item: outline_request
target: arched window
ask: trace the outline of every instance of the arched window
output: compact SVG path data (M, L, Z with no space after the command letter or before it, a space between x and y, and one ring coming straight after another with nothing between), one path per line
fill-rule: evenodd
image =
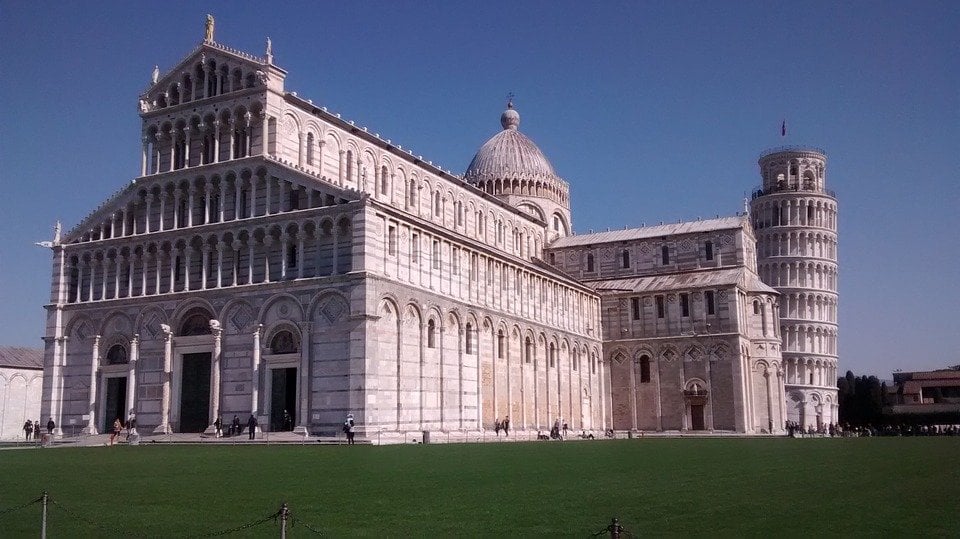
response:
M646 355L641 356L639 363L640 365L640 383L650 383L650 358Z
M525 341L525 362L529 364L532 360L532 352L533 348L531 340L528 336Z
M626 269L630 267L630 255L629 250L625 249L622 252L622 268Z
M556 354L556 350L555 346L552 342L549 346L549 367L552 367L551 368L555 366Z
M467 354L474 354L473 335L473 329L472 324L468 322L465 327L465 349Z
M285 330L281 330L271 339L270 348L272 354L291 354L299 352L299 344L298 339L294 336L292 332Z
M497 358L503 358L505 354L505 338L502 330L499 330L497 338Z
M114 344L108 351L106 356L107 364L109 365L126 364L128 360L126 348L120 344Z
M353 157L352 150L348 150L346 153L346 168L345 181L348 185L353 179Z
M438 189L438 191L434 193L434 215L438 217L441 216L441 195Z
M428 348L436 348L436 325L434 320L430 319L428 322L427 331L427 344Z
M381 179L381 188L380 190L382 195L387 198L392 199L392 194L389 185L388 169L385 165L381 167L380 181Z
M179 336L185 336L207 335L211 333L210 321L213 317L204 309L199 307L190 310L185 314L180 329Z
M589 272L593 272L595 264L594 263L594 257L592 253L588 253L587 255L586 262L586 271Z
M315 141L313 133L308 133L307 138L307 152L306 159L308 165L314 165L314 149Z

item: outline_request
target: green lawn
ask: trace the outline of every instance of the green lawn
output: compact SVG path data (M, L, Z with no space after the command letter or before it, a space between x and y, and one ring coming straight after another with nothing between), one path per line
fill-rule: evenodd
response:
M60 505L50 505L49 537L104 536L190 536L233 528L269 515L285 500L295 518L332 536L555 535L587 537L617 516L632 535L880 535L895 534L955 535L960 531L960 438L877 438L869 439L671 439L454 445L360 446L157 446L12 450L0 451L0 511L28 501L46 489ZM6 537L39 536L40 505L0 515L0 535ZM279 526L271 520L237 535L279 537ZM303 524L293 524L290 538L312 535Z

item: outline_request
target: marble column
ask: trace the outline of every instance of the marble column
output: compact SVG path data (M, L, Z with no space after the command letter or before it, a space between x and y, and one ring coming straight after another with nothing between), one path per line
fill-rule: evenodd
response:
M128 364L128 371L126 395L126 408L128 417L135 417L136 413L136 402L135 397L137 388L136 379L136 368L139 357L139 334L134 334L131 343L131 351ZM132 428L130 432L136 434L136 429Z
M256 324L253 334L252 364L251 387L251 414L257 416L259 411L258 404L259 399L260 379L261 345L260 346L261 332L264 326L261 324Z
M204 434L215 434L216 430L214 423L220 415L221 372L222 330L219 320L209 320L209 326L214 339L212 354L211 371L211 377L209 425Z
M172 331L169 325L161 324L161 328L164 334L164 366L162 378L162 388L161 419L160 424L154 429L154 434L169 434L172 432L169 422L171 391L172 363Z
M294 429L294 433L309 437L309 431L307 426L309 423L309 398L310 390L309 386L310 374L311 327L311 323L307 322L298 323L300 330L301 356L298 372L299 381L298 386L299 408L297 416L297 425Z
M100 359L100 352L99 350L101 335L95 335L91 355L91 365L89 394L88 421L87 426L83 429L83 433L89 435L97 435L98 433L96 426L96 396L98 383L98 374Z

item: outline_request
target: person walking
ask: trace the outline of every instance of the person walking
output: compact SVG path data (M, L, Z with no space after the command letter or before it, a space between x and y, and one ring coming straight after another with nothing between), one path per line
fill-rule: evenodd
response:
M347 441L348 445L355 445L355 428L354 417L352 414L348 414L346 421L345 421L343 429L347 436Z
M121 433L123 428L123 424L118 416L113 423L112 429L112 433L110 437L110 441L109 442L110 446L114 445L115 440Z
M54 421L52 417L50 417L46 425L48 433L48 434L52 435L56 427L56 423Z
M502 427L505 435L507 438L509 436L509 432L510 420L509 416L506 416L503 422L503 423Z
M254 440L255 438L256 431L258 424L257 419L252 412L247 423L248 432L249 440Z
M214 422L215 430L215 437L218 438L222 437L222 416L218 415Z
M30 441L33 431L33 425L32 421L28 419L23 426L23 430L25 434L25 440Z
M33 429L33 436L35 441L37 441L41 439L41 426L40 421L39 419L34 422Z
M127 437L128 444L130 441L131 435L137 435L136 426L136 418L135 414L131 414L128 418L126 423Z

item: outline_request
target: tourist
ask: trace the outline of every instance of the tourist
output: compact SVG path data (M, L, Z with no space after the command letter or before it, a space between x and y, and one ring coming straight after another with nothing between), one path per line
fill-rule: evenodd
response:
M510 421L509 416L506 416L503 422L503 423L502 427L505 434L505 436L509 436L509 429Z
M33 425L32 421L28 419L25 423L23 427L25 434L25 440L29 441L33 432Z
M355 427L354 418L352 414L348 414L347 418L344 424L344 431L347 436L347 441L348 445L355 445Z
M127 435L127 440L129 443L131 435L137 435L136 428L136 418L135 414L131 414L128 418L126 423Z
M46 426L47 428L48 434L52 435L56 427L56 423L54 421L52 417L50 417L48 421Z
M34 422L33 429L33 434L34 440L40 440L41 438L41 428L40 421L39 419Z
M282 430L287 431L292 431L292 417L288 411L284 409L283 416Z
M494 428L496 436L499 438L499 434L501 429L501 422L498 417L495 421Z
M248 432L249 436L249 440L254 440L256 431L258 424L257 419L252 412L247 423Z
M215 430L215 437L219 439L222 435L222 417L218 415L214 422Z
M115 438L120 435L123 428L123 424L118 416L113 423L112 429L112 433L109 440L109 443L111 446L114 445Z
M564 421L562 426L563 434L563 436L564 440L567 436L568 432L568 427L569 429L568 423Z

